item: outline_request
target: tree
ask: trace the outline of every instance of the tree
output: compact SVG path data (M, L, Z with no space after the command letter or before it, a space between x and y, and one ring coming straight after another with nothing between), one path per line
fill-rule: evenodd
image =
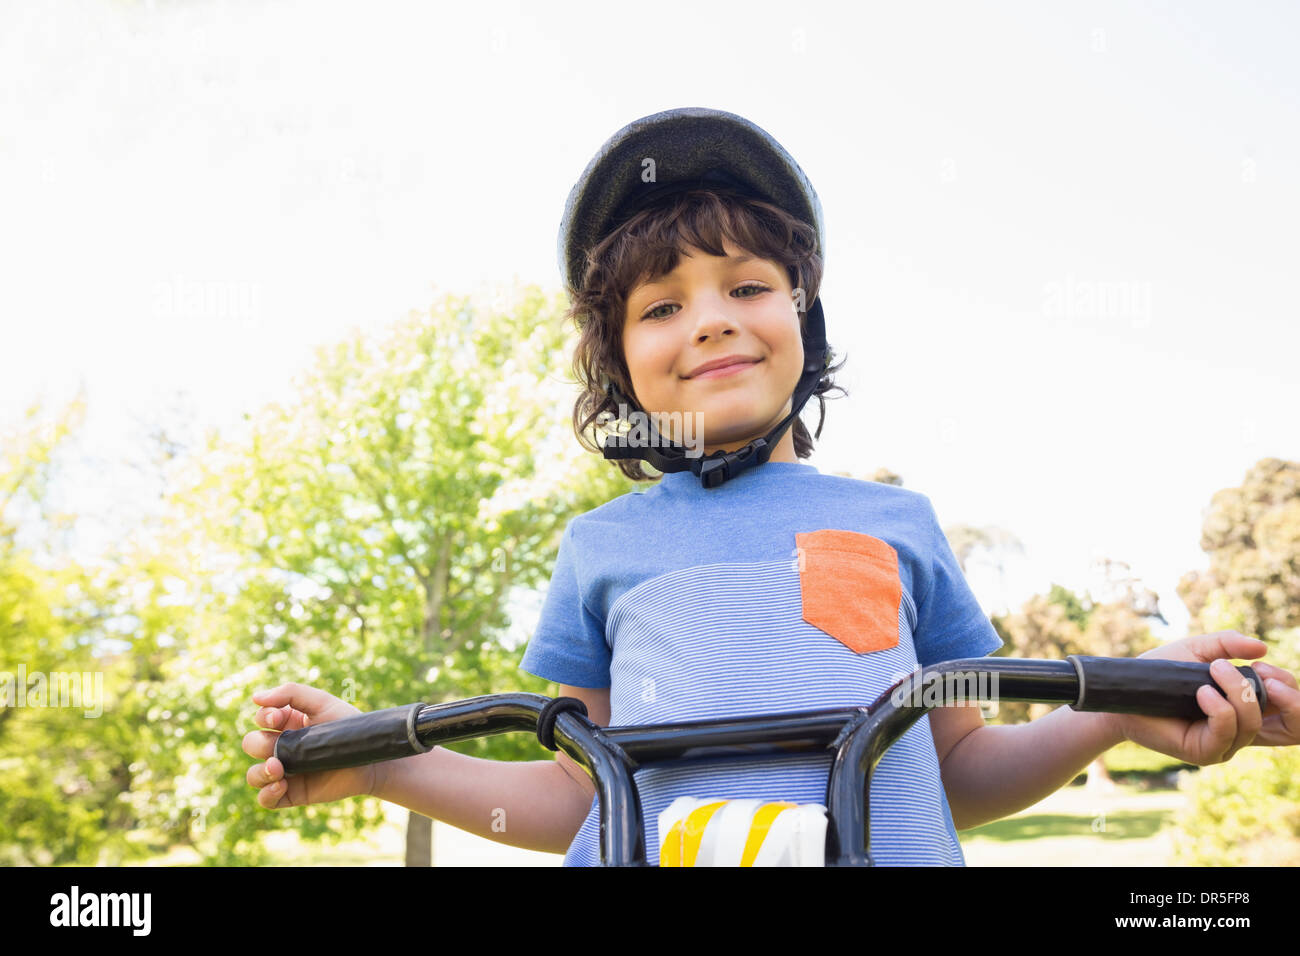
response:
M250 726L252 690L291 680L317 685L370 711L420 700L431 703L512 689L547 692L551 685L517 671L520 635L510 634L512 599L547 582L561 533L570 518L630 489L616 469L577 450L565 404L573 399L559 361L565 357L561 304L532 288L512 310L484 312L467 299L450 297L375 336L356 335L322 351L286 406L272 405L232 436L211 434L174 501L177 527L204 546L193 558L191 616L182 653L171 664L169 697L154 704L174 761L186 770L168 789L167 801L205 821L198 845L206 859L221 862L259 858L256 835L266 829L292 827L308 838L342 838L379 821L378 801L365 800L272 814L257 807L243 777L249 764L238 743ZM456 745L454 749L499 758L538 757L538 742L510 735ZM412 812L408 824L408 864L428 864L430 820Z
M136 752L134 697L130 693L134 660L128 655L108 656L103 645L110 634L117 588L111 579L77 562L56 545L76 526L76 515L53 510L48 493L66 444L84 422L85 396L79 396L48 420L39 402L29 406L22 422L0 440L0 772L0 861L11 864L97 863L105 853L110 861L121 859L129 850L126 839L134 819L120 795L130 787ZM23 545L24 531L35 544Z
M1156 642L1144 622L1148 605L1147 593L1135 579L1132 586L1104 604L1096 604L1089 593L1082 597L1056 583L1047 596L1034 595L1019 612L994 621L1006 644L996 654L1002 656L1061 659L1073 654L1113 657L1134 657L1155 646ZM1010 702L999 704L998 716L1001 723L1016 723L1039 716L1051 709L1049 705ZM1088 768L1088 786L1092 788L1109 785L1109 776L1099 756Z
M980 527L958 524L943 530L964 574L967 569L967 561L976 553L983 552L991 556L1000 576L1005 573L1005 555L1015 554L1024 555L1023 543L1013 534L1005 529L994 526Z
M888 484L902 487L903 483L902 477L887 468L881 467L868 479L879 483ZM852 477L847 472L843 473L847 477Z
M1192 627L1199 631L1236 630L1259 637L1271 646L1265 659L1294 673L1300 668L1300 463L1267 457L1247 471L1241 486L1217 491L1203 515L1201 546L1209 558L1209 570L1188 572L1177 589L1190 610ZM1252 748L1246 748L1229 762L1201 769L1183 782L1190 804L1177 820L1175 863L1213 865L1294 865L1300 861L1300 750L1294 747Z
M1267 457L1250 469L1240 487L1222 489L1214 494L1203 518L1201 546L1210 558L1210 569L1185 574L1176 588L1192 614L1190 627L1202 631L1232 629L1258 636L1300 625L1300 463Z

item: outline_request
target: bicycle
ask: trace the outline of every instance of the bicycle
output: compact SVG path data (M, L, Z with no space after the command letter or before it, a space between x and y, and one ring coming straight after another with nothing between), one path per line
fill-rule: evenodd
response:
M520 692L488 695L438 704L413 703L279 734L273 751L288 774L340 769L424 753L439 744L509 732L532 731L547 750L562 750L593 777L599 802L601 865L649 866L635 771L647 763L670 760L708 760L738 754L780 756L830 750L834 753L827 785L824 866L870 866L869 804L871 773L887 749L934 706L997 700L1068 704L1076 711L1100 711L1197 720L1205 716L1195 698L1200 685L1207 684L1223 694L1204 663L1072 655L1063 660L991 658L956 659L918 669L893 684L869 705L650 725L601 727L588 720L582 701ZM1252 667L1239 665L1262 711L1267 707L1265 684Z

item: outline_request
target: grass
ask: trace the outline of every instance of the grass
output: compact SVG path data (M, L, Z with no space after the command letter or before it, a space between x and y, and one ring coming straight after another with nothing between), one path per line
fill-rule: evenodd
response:
M1185 798L1180 791L1152 786L1146 781L1117 783L1111 790L1088 790L1081 782L1067 787L1015 815L958 833L968 867L1016 866L1167 866L1172 849L1169 825ZM403 866L406 811L390 803L386 808L387 822L365 839L336 845L305 843L292 831L269 833L263 838L276 864L296 866ZM489 841L435 821L434 828L435 866L559 866L563 856L522 850ZM134 865L152 866L187 866L201 863L193 849L176 847Z
M262 840L276 866L400 867L404 865L406 810L394 804L384 804L386 823L362 839L335 844L304 842L295 831L280 831L264 834ZM560 866L562 855L533 852L492 842L435 820L433 830L434 864L444 866ZM201 866L199 854L190 847L174 846L165 853L123 865L156 866Z
M1191 766L1176 759L1141 746L1130 741L1123 741L1110 749L1103 756L1103 763L1110 774L1138 772L1170 772Z
M1074 784L1009 817L959 833L968 866L1167 866L1172 852L1172 819L1187 798L1180 791L1117 781L1113 788L1089 790L1084 784Z
M1058 813L1036 813L1012 817L986 825L973 832L971 837L1005 842L1030 840L1048 837L1090 837L1094 831L1099 840L1145 839L1155 835L1164 824L1167 814L1158 810L1145 812L1139 811L1120 811L1088 818Z

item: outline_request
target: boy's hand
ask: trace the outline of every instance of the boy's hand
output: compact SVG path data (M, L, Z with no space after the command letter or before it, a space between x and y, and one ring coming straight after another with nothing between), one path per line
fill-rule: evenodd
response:
M282 763L272 755L276 739L282 731L299 729L361 714L358 708L322 690L289 682L274 689L254 692L253 701L262 705L253 718L257 725L269 729L249 732L243 739L243 749L248 755L266 761L250 768L246 777L248 784L259 790L256 801L265 808L276 809L333 801L352 796L372 794L375 782L375 765L294 775L286 780Z
M1295 677L1281 668L1262 662L1251 665L1266 685L1268 705L1263 716L1249 682L1227 660L1260 658L1267 650L1265 642L1229 630L1211 634L1184 638L1143 653L1138 657L1212 663L1211 676L1226 694L1226 699L1206 684L1197 691L1197 700L1207 717L1196 721L1125 714L1112 715L1126 738L1148 748L1199 766L1227 761L1245 745L1280 746L1300 744L1300 694Z

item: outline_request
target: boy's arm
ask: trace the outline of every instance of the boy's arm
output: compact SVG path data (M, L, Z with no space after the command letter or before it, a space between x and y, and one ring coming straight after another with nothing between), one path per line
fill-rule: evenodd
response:
M544 852L564 853L587 813L591 801L556 761L502 761L472 757L436 746L430 752L381 763L373 795L484 838L522 848Z
M936 708L929 715L944 786L956 830L966 829L1007 816L1035 803L1069 783L1097 757L1125 738L1114 714L1095 712L1078 712L1066 705L1030 723L1006 726L986 725L978 706L956 706Z
M373 795L479 836L505 844L544 852L565 853L590 809L595 790L586 772L563 753L556 752L556 759L525 762L492 760L468 756L437 746L426 753L378 764ZM601 726L609 721L609 690L561 686L559 696L575 696L587 703L589 719Z
M1230 630L1191 636L1145 651L1140 658L1211 663L1210 674L1219 689L1199 687L1196 700L1206 716L1198 720L1113 713L1077 712L1066 705L1031 723L1011 726L984 726L977 707L951 707L932 710L929 717L955 827L966 828L1006 816L1061 788L1105 750L1125 739L1197 766L1223 762L1248 745L1286 746L1300 743L1300 696L1293 674L1263 662L1253 665L1257 673L1270 681L1267 714L1262 714L1251 684L1231 665L1230 660L1260 658L1268 648L1264 642Z
M583 701L587 708L587 717L598 726L605 727L610 724L610 688L586 688L560 684L558 697L574 697ZM581 788L585 795L587 808L595 797L596 791L594 781L586 771L563 752L556 751L556 761L570 778Z

